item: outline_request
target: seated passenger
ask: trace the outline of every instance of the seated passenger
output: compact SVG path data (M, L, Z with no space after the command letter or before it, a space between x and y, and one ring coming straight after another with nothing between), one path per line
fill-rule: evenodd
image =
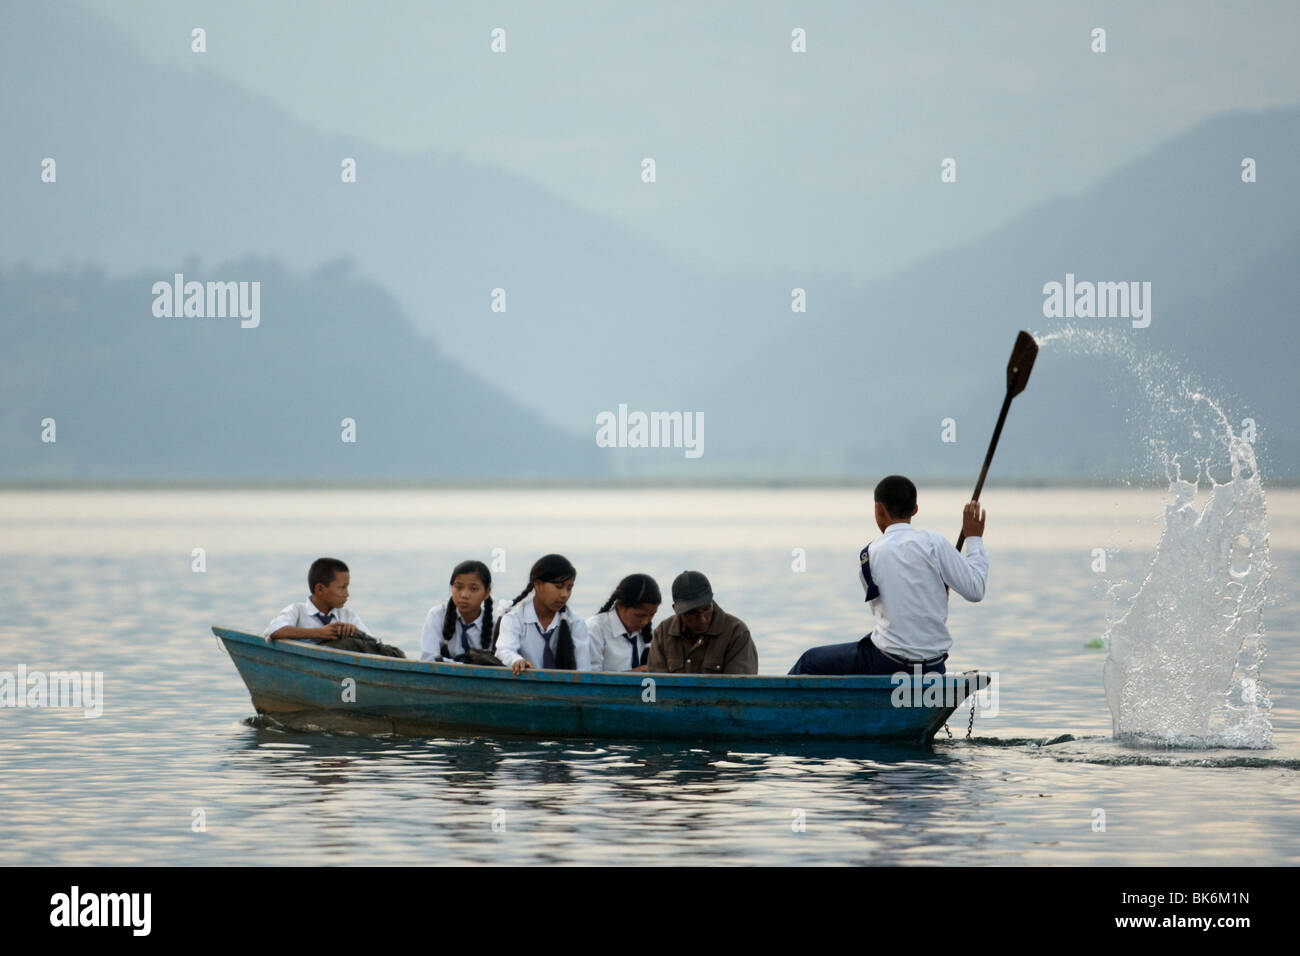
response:
M491 596L491 572L482 561L468 560L460 563L453 570L450 581L451 594L449 600L430 609L421 634L421 660L432 661L440 660L467 663L488 663L496 659L490 654L493 632L493 600Z
M542 557L531 567L528 585L514 600L509 610L498 622L495 652L504 665L509 667L516 676L530 668L552 668L578 670L590 670L589 636L584 621L569 609L567 604L576 580L576 571L571 563L561 555L551 554ZM535 591L531 600L523 599Z
M268 625L263 636L272 641L290 639L303 641L335 649L395 657L406 657L400 649L380 642L366 633L365 625L355 612L344 606L347 602L350 576L347 565L339 559L324 557L315 560L308 571L309 600L286 606Z
M652 637L651 623L662 600L659 586L650 575L636 573L623 578L609 599L597 614L587 619L586 624L591 643L591 669L599 671L645 671Z
M648 659L648 671L665 673L754 674L758 671L757 651L746 625L742 621L726 612L714 601L711 587L705 575L697 571L685 571L674 580L672 591L674 616L664 620L655 629Z

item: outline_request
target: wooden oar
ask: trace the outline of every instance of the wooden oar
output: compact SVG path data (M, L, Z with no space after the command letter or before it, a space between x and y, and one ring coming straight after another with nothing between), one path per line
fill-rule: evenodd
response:
M1015 342L1007 368L1007 390L977 483L971 499L978 502L1012 399L1026 387L1039 348L1033 336L1024 331L1020 331ZM965 538L964 532L957 538L956 549L961 551Z

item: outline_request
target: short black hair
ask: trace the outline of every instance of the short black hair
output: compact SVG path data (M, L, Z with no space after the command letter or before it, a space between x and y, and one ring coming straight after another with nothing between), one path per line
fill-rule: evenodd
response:
M337 573L349 573L348 566L341 560L329 557L322 557L315 560L310 567L308 576L309 592L314 594L315 587L319 584L329 587Z
M917 492L915 485L910 479L900 475L891 475L884 478L874 487L874 500L883 504L891 518L910 518L916 508Z

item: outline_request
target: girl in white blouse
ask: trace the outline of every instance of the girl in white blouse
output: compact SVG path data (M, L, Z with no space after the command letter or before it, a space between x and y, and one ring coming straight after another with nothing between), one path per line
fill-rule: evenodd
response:
M647 660L652 637L651 624L662 600L661 593L656 581L648 574L636 573L624 577L600 611L586 622L591 641L592 670L612 671L647 670Z
M431 608L426 619L421 636L421 660L464 661L471 648L490 650L494 628L490 570L482 561L468 560L460 563L453 570L450 581L451 594L449 601Z
M591 670L588 632L584 621L567 607L576 578L576 570L566 558L556 553L542 556L530 569L529 584L515 599L510 609L497 624L496 656L517 675L529 668L552 668L576 670Z

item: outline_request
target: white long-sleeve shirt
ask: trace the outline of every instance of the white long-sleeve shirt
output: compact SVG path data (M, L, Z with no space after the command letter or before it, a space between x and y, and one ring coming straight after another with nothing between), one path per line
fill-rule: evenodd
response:
M497 657L508 667L521 658L525 659L534 667L542 667L544 648L548 639L553 654L558 654L558 643L561 614L556 614L547 630L543 632L535 610L533 598L531 594L502 617L496 652ZM576 670L591 670L589 637L585 622L570 610L566 610L562 616L568 621L574 648Z
M871 639L879 649L908 660L931 659L949 651L952 641L946 625L948 598L945 585L973 603L983 599L990 560L979 536L966 538L964 556L941 534L913 527L909 522L891 524L860 553L859 579L867 594L875 620ZM872 599L871 582L880 592Z
M599 671L628 671L639 665L644 652L649 646L650 642L640 631L630 634L619 615L616 607L611 607L609 611L597 614L586 620L590 643L591 669ZM636 665L632 661L634 646L636 651Z
M310 600L288 605L273 619L264 631L263 636L268 637L282 627L315 628L323 627L326 623L337 622L351 624L363 633L370 634L359 615L346 606L334 609L329 615L324 615ZM328 639L297 638L309 643L319 644Z
M465 625L463 618L453 604L442 604L431 608L426 618L421 635L421 660L429 661L442 659L441 648L445 613L449 606L456 615L456 624L449 642L450 659L467 651L464 639L467 635L470 644L475 648L483 648L482 628L485 615L481 608L478 616L473 623ZM490 633L487 644L491 643Z

